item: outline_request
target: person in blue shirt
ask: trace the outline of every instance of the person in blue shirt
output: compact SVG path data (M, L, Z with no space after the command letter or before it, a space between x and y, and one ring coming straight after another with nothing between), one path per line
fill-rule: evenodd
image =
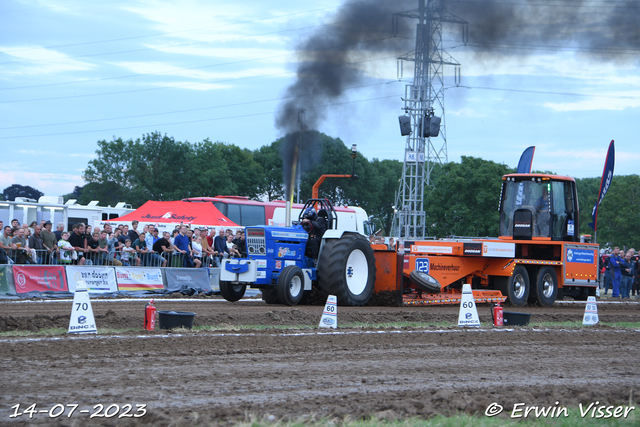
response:
M191 257L189 244L189 240L187 236L187 227L183 225L180 229L180 233L175 237L174 242L174 246L177 252L181 254L183 258L183 267L187 268L190 267L194 267L193 262Z
M621 271L622 261L619 255L620 250L618 246L614 247L614 248L609 260L611 266L612 276L612 297L616 298L620 297Z

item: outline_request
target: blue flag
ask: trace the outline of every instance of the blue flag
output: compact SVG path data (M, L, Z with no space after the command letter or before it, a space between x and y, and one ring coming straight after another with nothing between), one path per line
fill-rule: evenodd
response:
M516 173L530 173L535 149L535 146L531 146L526 149L521 156L518 165Z
M598 207L602 202L606 193L610 187L612 181L614 169L615 158L614 139L610 143L610 144L605 162L600 188L598 199L592 210L592 222L588 224L595 232L597 228L597 219Z

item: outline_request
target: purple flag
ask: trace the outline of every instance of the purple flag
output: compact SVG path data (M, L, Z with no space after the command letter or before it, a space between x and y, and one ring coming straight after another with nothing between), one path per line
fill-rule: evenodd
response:
M535 149L535 146L531 146L526 149L521 156L518 165L516 173L530 173Z
M595 232L597 228L597 215L599 206L602 202L606 193L610 187L612 181L614 169L615 158L614 139L610 143L610 144L605 162L600 188L599 195L596 203L593 208L592 215L592 222L588 224Z

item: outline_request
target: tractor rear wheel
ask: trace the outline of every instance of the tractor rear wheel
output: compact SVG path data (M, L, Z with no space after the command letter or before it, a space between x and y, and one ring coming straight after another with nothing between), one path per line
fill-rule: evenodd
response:
M286 267L282 270L278 279L276 288L277 292L278 300L286 305L291 306L298 304L302 298L304 293L304 273L300 268L294 265L291 265Z
M345 234L339 239L328 239L322 249L317 267L318 285L322 292L331 295L336 295L339 306L358 306L365 305L369 300L374 290L376 270L374 252L366 238L358 234Z
M521 266L517 266L513 271L512 275L507 282L507 288L504 292L501 288L502 293L507 296L507 302L514 306L523 306L527 303L530 291L530 282L528 273L525 267Z
M539 270L537 278L536 292L538 305L549 307L553 305L557 297L558 287L558 281L556 272L553 267L545 267Z
M220 281L220 292L223 297L228 301L233 302L240 300L244 295L246 291L246 285L242 284L232 284L232 282L226 281Z

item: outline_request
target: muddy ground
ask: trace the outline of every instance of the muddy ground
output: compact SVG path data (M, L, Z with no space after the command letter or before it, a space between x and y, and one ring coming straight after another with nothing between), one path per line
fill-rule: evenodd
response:
M214 298L157 299L157 309L196 312L195 324L223 327L222 331L142 331L144 301L92 301L99 335L0 337L0 425L198 425L223 424L265 418L272 421L322 418L357 419L370 416L392 420L463 412L483 416L493 402L503 407L502 417L510 417L515 404L555 408L595 405L640 405L640 331L601 325L584 328L492 328L489 306L478 306L482 328L456 328L459 307L338 307L338 330L318 329L322 306L274 306L255 299L231 303ZM72 301L0 301L0 331L29 330L68 327ZM531 322L582 321L585 304L556 304L551 308L527 307L507 310L532 313ZM639 303L604 303L598 305L601 323L640 321ZM427 326L389 329L370 327L385 322L417 322ZM640 410L628 410L627 421L640 421ZM268 325L264 330L239 330L242 325ZM124 333L103 332L107 329L138 328ZM37 403L32 419L25 410L33 403ZM79 405L70 417L71 405Z

